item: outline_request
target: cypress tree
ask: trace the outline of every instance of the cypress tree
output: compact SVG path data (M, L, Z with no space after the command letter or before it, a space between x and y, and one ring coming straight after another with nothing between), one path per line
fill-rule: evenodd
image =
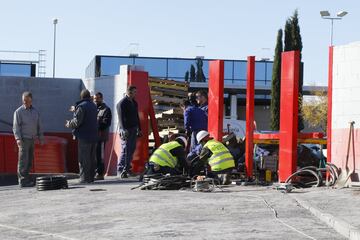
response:
M282 44L283 33L282 28L278 30L275 52L273 65L272 72L272 79L271 100L270 108L271 114L271 119L270 126L271 130L275 131L279 130L280 122L280 97L281 75L281 55L283 51L283 42Z
M301 53L303 48L301 34L300 35L300 30L298 14L297 8L294 12L293 16L288 19L287 20L285 26L285 42L284 51L300 50L300 60L301 62L302 55ZM300 67L299 80L299 102L298 123L298 131L300 131L305 128L304 127L304 126L302 114L301 108L302 110L303 88L303 66L301 63Z
M193 64L191 64L190 71L190 82L196 82L196 73L195 68Z
M203 72L203 62L201 58L197 58L196 64L197 66L196 76L197 82L206 82L206 78Z
M184 75L185 82L189 82L189 71L186 71L185 76Z

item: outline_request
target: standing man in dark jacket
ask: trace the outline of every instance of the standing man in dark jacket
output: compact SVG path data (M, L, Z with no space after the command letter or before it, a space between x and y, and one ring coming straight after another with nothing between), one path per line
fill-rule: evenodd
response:
M97 166L95 180L104 180L104 157L105 145L109 137L109 129L111 125L112 117L111 109L103 102L103 95L101 92L97 92L94 96L94 101L97 107L97 111L98 133L98 140L96 150Z
M118 115L120 137L121 139L121 149L120 156L118 162L117 171L119 178L127 178L129 173L131 173L131 161L136 147L136 143L137 137L142 136L139 117L138 112L138 105L135 100L136 94L136 87L130 85L127 90L126 95L117 105L116 107Z
M13 131L15 138L17 144L19 149L18 158L18 167L17 169L19 184L20 187L30 187L34 186L34 182L31 181L29 174L32 164L34 157L34 141L37 137L40 141L41 145L44 144L44 138L42 129L41 125L40 116L39 112L32 106L32 94L29 92L23 92L22 97L23 105L18 108L14 113L13 126Z
M77 138L78 142L78 157L80 173L80 183L90 183L94 181L95 170L96 166L96 144L98 140L97 108L95 104L91 100L90 92L85 89L81 91L80 98L82 99L76 103L74 115L73 119L66 121L66 128L73 128L73 135Z

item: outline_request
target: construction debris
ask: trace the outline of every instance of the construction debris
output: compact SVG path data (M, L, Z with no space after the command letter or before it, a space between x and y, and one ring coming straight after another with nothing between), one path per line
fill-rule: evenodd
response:
M132 190L138 188L142 190L178 190L182 188L189 187L190 185L190 178L182 175L176 176L157 174L153 174L151 175L144 175L143 178L143 183L136 187L132 188Z
M154 107L155 112L159 130L161 131L160 136L168 135L170 131L176 133L184 130L183 113L182 109L180 107L180 103L187 97L189 85L185 82L181 82L173 80L169 80L154 78L149 78L149 84L151 92L151 96Z

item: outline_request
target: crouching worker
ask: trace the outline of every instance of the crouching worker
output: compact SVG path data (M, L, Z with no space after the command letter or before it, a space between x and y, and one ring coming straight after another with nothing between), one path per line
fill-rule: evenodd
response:
M235 167L234 159L230 152L221 142L217 141L210 137L208 131L200 131L197 135L197 140L203 147L199 156L199 160L191 165L195 166L192 173L200 174L199 170L205 166L209 165L211 170L207 175L214 178L219 177L221 184L230 184L230 174L231 170ZM195 170L198 169L198 171Z
M168 142L163 144L157 149L155 151L150 158L148 168L145 174L153 174L158 173L175 175L182 174L182 171L184 168L187 169L187 166L185 156L185 150L187 145L187 141L185 137L180 136L173 141Z

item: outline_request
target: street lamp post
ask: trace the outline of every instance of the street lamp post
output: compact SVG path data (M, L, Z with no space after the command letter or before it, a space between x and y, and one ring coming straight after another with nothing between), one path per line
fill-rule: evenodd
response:
M331 45L329 46L333 46L333 24L334 20L341 20L344 16L348 14L349 13L345 11L341 11L336 14L336 17L331 17L331 15L329 11L325 10L326 11L320 11L320 14L323 19L326 19L331 20L331 37L330 41Z
M55 65L56 49L56 26L58 22L58 20L56 17L54 20L53 18L54 32L54 36L53 51L53 78L55 78Z

